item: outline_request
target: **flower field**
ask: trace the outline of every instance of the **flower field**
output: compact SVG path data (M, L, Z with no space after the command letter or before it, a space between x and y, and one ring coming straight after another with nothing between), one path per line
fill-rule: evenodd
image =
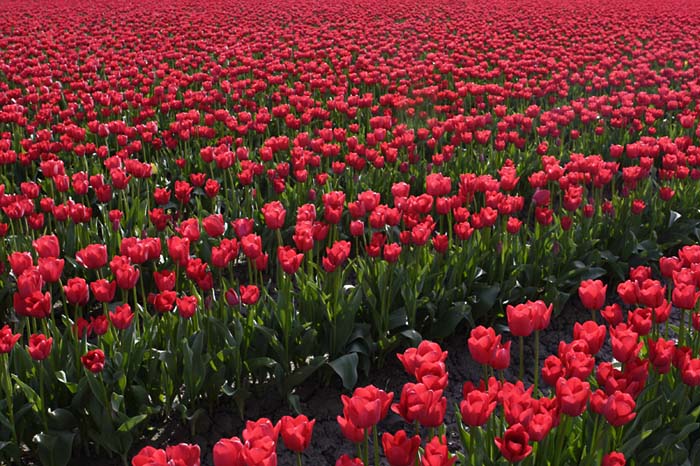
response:
M303 415L298 390L307 383L344 389L337 427L357 454L337 456L337 465L599 465L700 464L700 250L700 4L694 0L575 0L460 2L441 0L160 1L0 0L4 13L0 29L0 463L62 465L111 460L134 465L199 466L203 453L194 441L161 448L146 446L153 427L174 420L193 427L202 415L233 405L242 418L266 393L274 392L299 415L250 421L239 437L220 439L209 456L215 466L275 466L284 445L300 463L312 444L314 421ZM459 334L479 377L465 382L459 399L447 399L449 369L441 341ZM395 392L363 383L397 356L411 381ZM556 355L539 350L551 322L573 312L586 315L562 336ZM385 429L392 416L402 429Z

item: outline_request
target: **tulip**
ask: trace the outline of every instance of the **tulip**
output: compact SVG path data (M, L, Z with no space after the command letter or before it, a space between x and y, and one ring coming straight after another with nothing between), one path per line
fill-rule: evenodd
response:
M632 396L627 393L617 391L608 397L606 402L602 409L602 413L608 422L615 427L619 427L631 421L637 415L634 411L636 404Z
M478 390L472 390L466 395L464 400L460 402L460 413L462 418L462 422L471 427L478 427L484 425L493 412L497 403L485 392Z
M20 338L22 334L13 334L11 329L8 325L4 325L0 331L0 354L5 354L10 352L16 343Z
M421 466L451 466L456 462L457 457L449 453L445 436L439 437L435 436L426 446L421 461Z
M598 280L585 280L581 282L578 291L583 306L592 311L602 308L605 302L607 285L604 285L602 281Z
M177 298L176 301L178 313L182 318L188 319L192 317L195 313L197 309L198 303L197 297L193 296L184 296L181 298Z
M259 288L255 285L240 285L240 299L242 303L247 305L251 305L255 304L258 300L260 296L260 292Z
M560 378L556 384L556 394L561 411L571 417L576 417L582 414L585 410L590 394L589 384L576 377L572 377L568 379Z
M64 290L68 303L76 305L86 305L89 299L89 291L87 283L83 278L77 277L73 277L67 281L67 285L64 286Z
M221 214L213 214L206 217L202 220L202 225L204 229L208 236L212 237L217 237L222 235L225 231L225 223Z
M33 241L32 244L39 258L47 258L51 257L56 258L60 257L60 247L58 237L54 235L47 235L40 237Z
M346 454L344 454L336 461L335 466L364 466L364 464L360 458L351 458Z
M127 329L130 325L135 315L132 311L130 306L127 302L123 304L119 306L116 306L115 311L110 311L109 314L111 321L115 328L119 330L123 330Z
M601 466L626 466L626 460L624 454L620 452L611 452L603 456Z
M532 451L532 448L529 444L529 436L522 424L516 423L507 429L502 437L496 437L494 441L496 445L507 460L514 463L520 461L529 456Z
M295 418L288 416L281 417L281 427L280 432L285 446L292 451L299 453L307 449L310 443L315 420L310 421L305 415L300 415Z
M76 252L76 261L88 269L97 269L103 267L107 262L107 249L105 245L99 244L91 244L85 248Z
M81 356L81 361L85 368L94 373L98 373L102 371L104 367L105 359L105 355L101 349L89 350L85 355Z
M494 349L500 341L500 336L496 337L495 330L492 328L487 328L482 326L478 326L471 331L468 341L468 345L471 357L478 363L485 365L489 364Z
M399 430L395 435L385 432L382 436L382 444L386 458L390 466L410 466L414 463L421 441L418 435L409 438L404 430Z
M244 460L243 453L244 445L237 436L229 439L223 438L216 443L213 448L213 458L214 466L247 466Z

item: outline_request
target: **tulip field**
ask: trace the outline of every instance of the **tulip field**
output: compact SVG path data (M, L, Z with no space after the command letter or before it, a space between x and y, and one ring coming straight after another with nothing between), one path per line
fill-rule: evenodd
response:
M176 1L0 0L0 439L0 465L260 466L326 464L341 466L561 465L700 465L700 101L700 2L693 0L497 0L486 2L435 0L190 0ZM333 435L305 412L301 394L310 386L337 393ZM225 408L248 422L203 447L196 439L204 416L215 420ZM475 377L455 382L448 358L448 352L464 352ZM270 394L284 401L285 412L273 418L252 416ZM168 443L157 434L175 424L191 431L188 441ZM377 375L393 365L406 372L401 381L378 386ZM556 335L557 352L541 344L561 318L573 324ZM319 435L332 435L338 450L314 457Z

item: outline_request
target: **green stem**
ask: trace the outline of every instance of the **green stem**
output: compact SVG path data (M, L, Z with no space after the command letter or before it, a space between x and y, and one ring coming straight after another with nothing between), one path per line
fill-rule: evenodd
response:
M43 363L40 360L36 369L39 371L39 381L40 397L42 406L42 410L41 414L44 432L48 432L47 401L45 396L44 377Z
M519 354L520 360L519 375L519 379L522 380L524 379L524 337L520 335L519 340Z
M686 318L685 314L686 310L682 308L680 310L680 320L679 335L678 342L679 346L682 346L684 341L685 322Z
M539 337L540 331L536 329L535 334L535 346L534 350L535 354L535 362L534 381L534 385L533 396L537 396L538 391L539 371Z
M364 440L363 442L364 446L363 450L364 450L362 457L363 463L364 465L368 465L369 453L369 432L367 428L365 428L364 431Z
M378 435L378 431L377 426L374 426L373 431L374 454L374 465L376 466L380 466L379 459L379 452Z
M297 452L296 455L297 462L297 466L301 466L303 465L301 452Z
M0 360L0 364L2 364L3 374L3 386L6 396L8 411L8 418L11 429L12 440L15 445L19 446L14 417L13 394L12 395L13 387L9 370L9 354L2 354L2 359Z

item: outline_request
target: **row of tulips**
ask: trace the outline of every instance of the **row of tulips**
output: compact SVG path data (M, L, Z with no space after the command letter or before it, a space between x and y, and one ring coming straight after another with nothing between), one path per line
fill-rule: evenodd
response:
M590 465L695 464L700 458L698 438L700 399L695 387L700 386L700 313L697 308L700 284L700 246L682 248L677 256L660 258L657 279L651 267L640 266L630 270L629 279L618 286L616 302L606 305L607 286L599 280L582 282L578 290L583 306L592 312L591 320L574 324L572 341L560 341L557 355L549 355L540 369L538 356L534 361L535 382L526 387L522 378L513 383L504 379L504 372L510 365L512 339L504 344L493 328L479 326L472 330L467 343L472 359L483 367L483 379L464 383L462 400L454 408L461 449L447 445L445 420L448 399L443 394L448 383L447 354L437 343L426 341L397 355L407 373L416 380L403 385L397 401L393 392L386 392L371 385L355 389L352 396L342 395L343 413L337 419L341 433L358 447L355 459L343 454L335 465L379 465L381 452L390 466L449 466L457 464ZM295 418L285 416L274 426L268 418L248 422L241 438L222 439L213 447L214 466L277 465L276 443L280 432L285 446L296 454L300 465L303 451L310 446L314 421L302 415ZM534 331L538 350L537 332L548 329L553 307L539 300L507 308L510 337L530 337ZM183 445L166 452L148 446L133 458L132 465L166 464L166 457L177 462ZM379 434L380 422L392 413L404 419L407 429ZM199 446L188 446L191 457L184 464L198 465ZM537 386L540 373L547 387ZM605 345L611 348L607 356L600 353ZM671 313L676 324L669 323Z

